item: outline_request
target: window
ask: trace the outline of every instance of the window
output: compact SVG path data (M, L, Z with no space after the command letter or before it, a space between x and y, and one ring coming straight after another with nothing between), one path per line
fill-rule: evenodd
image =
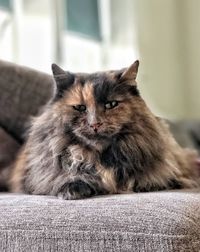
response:
M76 33L90 38L96 40L101 40L100 23L99 19L98 0L68 0L66 1L65 22L65 26L67 30Z
M11 1L9 0L0 0L0 10L2 8L3 9L10 10L11 8Z

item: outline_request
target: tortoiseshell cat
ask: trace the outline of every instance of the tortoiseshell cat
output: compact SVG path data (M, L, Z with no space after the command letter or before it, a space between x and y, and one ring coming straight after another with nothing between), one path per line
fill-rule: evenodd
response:
M53 63L52 68L56 85L55 95L40 115L33 120L27 141L17 160L11 181L12 190L16 192L23 192L34 194L55 195L65 199L78 199L95 195L133 192L181 188L189 188L197 186L196 176L194 166L194 161L197 154L192 151L180 148L170 133L166 124L160 119L154 116L141 97L135 80L140 62L137 61L128 68L117 71L100 72L92 74L74 73L66 72Z

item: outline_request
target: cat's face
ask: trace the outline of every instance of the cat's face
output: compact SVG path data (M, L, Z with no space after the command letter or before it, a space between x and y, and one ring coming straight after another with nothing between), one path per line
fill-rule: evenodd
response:
M136 109L137 111L137 105L140 98L136 85L135 79L138 67L138 60L130 68L119 71L102 72L93 74L74 74L67 72L65 72L57 66L53 65L53 71L57 86L57 93L55 99L57 106L66 128L77 136L92 141L99 141L109 139L118 134L128 131L128 127L131 122Z

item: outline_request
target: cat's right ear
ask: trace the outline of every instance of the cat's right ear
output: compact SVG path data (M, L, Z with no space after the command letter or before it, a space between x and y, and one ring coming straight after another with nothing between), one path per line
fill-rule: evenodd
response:
M52 71L54 76L56 76L66 74L66 72L56 64L54 62L51 67L52 67Z
M71 73L67 71L65 71L57 65L54 62L52 65L52 71L53 75L56 85L56 96L58 97L62 97L65 90L66 91L74 82L74 75Z

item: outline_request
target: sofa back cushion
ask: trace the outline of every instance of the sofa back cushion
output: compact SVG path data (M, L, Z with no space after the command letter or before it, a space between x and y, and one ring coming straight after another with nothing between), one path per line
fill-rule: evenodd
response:
M47 74L34 70L3 61L0 61L0 125L8 132L12 134L17 140L22 142L24 137L24 132L28 121L30 116L37 114L39 108L47 102L51 96L53 91L53 80L51 76Z

